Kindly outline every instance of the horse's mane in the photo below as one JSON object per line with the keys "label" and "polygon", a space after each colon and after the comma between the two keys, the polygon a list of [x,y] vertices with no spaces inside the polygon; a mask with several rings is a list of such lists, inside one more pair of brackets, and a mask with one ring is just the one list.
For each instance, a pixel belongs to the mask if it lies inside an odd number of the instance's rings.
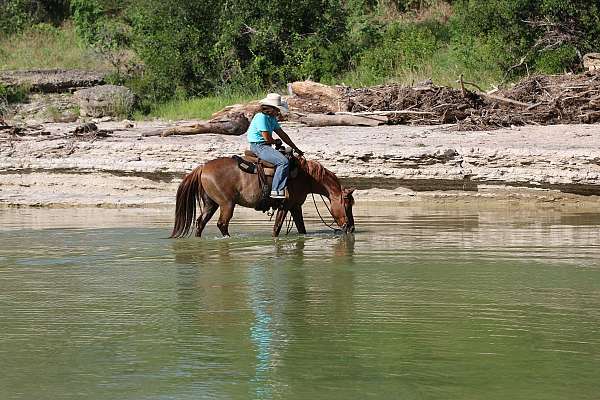
{"label": "horse's mane", "polygon": [[300,157],[297,158],[300,168],[306,173],[318,182],[322,184],[327,184],[330,180],[336,186],[341,188],[339,181],[335,174],[317,162]]}

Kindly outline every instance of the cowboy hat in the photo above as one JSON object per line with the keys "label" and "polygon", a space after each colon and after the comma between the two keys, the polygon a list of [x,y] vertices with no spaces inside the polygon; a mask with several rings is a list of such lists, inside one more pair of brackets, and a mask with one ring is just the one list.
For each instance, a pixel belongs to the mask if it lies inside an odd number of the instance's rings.
{"label": "cowboy hat", "polygon": [[265,98],[259,101],[259,104],[273,107],[277,108],[281,111],[284,112],[288,112],[288,107],[287,102],[286,102],[282,100],[280,95],[276,93],[269,93]]}

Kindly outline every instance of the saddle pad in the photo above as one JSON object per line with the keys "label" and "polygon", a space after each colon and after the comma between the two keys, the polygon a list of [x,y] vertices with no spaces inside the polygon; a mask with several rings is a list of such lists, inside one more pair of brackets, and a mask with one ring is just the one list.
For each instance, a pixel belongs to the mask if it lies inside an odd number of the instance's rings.
{"label": "saddle pad", "polygon": [[[236,160],[240,169],[246,173],[255,174],[257,173],[255,163],[250,160],[246,159],[246,157],[240,157],[235,155],[231,157]],[[266,176],[273,176],[275,171],[274,168],[263,167],[263,170]]]}

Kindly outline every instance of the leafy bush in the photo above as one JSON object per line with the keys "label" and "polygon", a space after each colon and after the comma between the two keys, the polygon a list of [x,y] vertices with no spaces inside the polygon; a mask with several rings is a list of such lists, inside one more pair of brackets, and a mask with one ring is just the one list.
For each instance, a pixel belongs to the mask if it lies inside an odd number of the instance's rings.
{"label": "leafy bush", "polygon": [[423,69],[430,61],[436,52],[447,45],[447,33],[443,27],[436,24],[426,23],[402,23],[391,23],[387,28],[378,34],[379,38],[373,45],[359,53],[355,58],[356,71],[358,75],[363,76],[363,84],[382,83],[391,78],[414,74]]}
{"label": "leafy bush", "polygon": [[7,86],[0,83],[0,99],[9,104],[14,103],[18,103],[23,102],[26,100],[29,93],[29,88],[22,86]]}
{"label": "leafy bush", "polygon": [[570,45],[565,45],[555,49],[549,50],[541,53],[535,60],[535,67],[536,71],[546,74],[552,74],[565,72],[565,70],[571,70],[574,66],[578,64],[578,58],[577,49]]}

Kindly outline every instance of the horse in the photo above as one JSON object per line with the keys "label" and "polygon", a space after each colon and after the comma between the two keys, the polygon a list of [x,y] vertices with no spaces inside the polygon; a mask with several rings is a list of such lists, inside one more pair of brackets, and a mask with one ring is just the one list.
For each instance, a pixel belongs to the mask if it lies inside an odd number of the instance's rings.
{"label": "horse", "polygon": [[[197,167],[184,177],[177,190],[176,201],[175,220],[171,238],[179,238],[189,235],[196,216],[196,202],[201,210],[196,222],[195,236],[200,237],[206,225],[218,209],[220,210],[217,226],[223,236],[230,236],[228,227],[236,205],[251,208],[257,208],[263,199],[263,193],[256,175],[241,171],[235,158],[217,158]],[[352,196],[354,188],[343,188],[335,174],[317,162],[300,157],[294,157],[298,166],[297,177],[288,179],[288,197],[283,200],[270,199],[270,206],[277,209],[272,235],[277,238],[288,212],[290,212],[299,234],[306,234],[302,211],[302,206],[309,193],[319,194],[328,198],[331,204],[330,212],[338,226],[346,233],[354,232],[354,219],[352,211],[354,200]]]}

